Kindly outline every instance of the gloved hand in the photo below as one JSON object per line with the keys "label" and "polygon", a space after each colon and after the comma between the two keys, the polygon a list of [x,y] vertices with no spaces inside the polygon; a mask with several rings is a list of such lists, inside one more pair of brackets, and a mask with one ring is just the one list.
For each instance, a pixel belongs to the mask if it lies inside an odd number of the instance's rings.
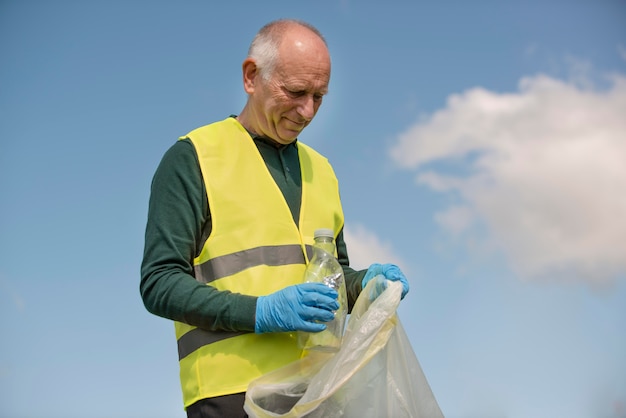
{"label": "gloved hand", "polygon": [[314,322],[315,321],[329,322],[335,317],[333,311],[339,309],[338,292],[322,283],[304,283],[291,286],[266,296],[262,296],[257,298],[255,329],[255,333],[294,331],[319,332],[325,330],[327,325]]}
{"label": "gloved hand", "polygon": [[408,281],[398,266],[391,264],[379,264],[375,263],[369,267],[362,281],[362,288],[364,289],[369,281],[376,278],[376,285],[369,296],[371,301],[376,298],[386,289],[387,285],[386,280],[395,281],[401,281],[403,288],[401,299],[403,299],[409,291],[409,285]]}

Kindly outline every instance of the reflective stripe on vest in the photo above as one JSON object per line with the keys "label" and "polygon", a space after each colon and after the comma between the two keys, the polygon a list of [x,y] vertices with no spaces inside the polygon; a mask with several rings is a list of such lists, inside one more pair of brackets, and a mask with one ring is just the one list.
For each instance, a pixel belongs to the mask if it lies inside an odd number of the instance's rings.
{"label": "reflective stripe on vest", "polygon": [[[276,266],[290,264],[302,264],[306,263],[302,250],[301,245],[285,245],[281,246],[274,246],[258,247],[216,257],[195,266],[196,277],[200,282],[209,283],[220,278],[232,275],[249,268],[261,265]],[[306,245],[307,257],[312,256],[312,246]]]}
{"label": "reflective stripe on vest", "polygon": [[[192,131],[188,136],[196,149],[211,212],[212,230],[198,257],[194,260],[196,279],[218,289],[255,296],[267,295],[290,285],[300,283],[310,254],[315,228],[333,228],[336,236],[344,225],[336,176],[326,159],[302,143],[297,143],[302,176],[302,194],[299,223],[295,224],[287,203],[273,179],[252,139],[241,125],[233,117]],[[185,407],[200,399],[245,391],[251,380],[300,358],[303,353],[297,346],[295,333],[212,332],[176,322],[181,382]]]}

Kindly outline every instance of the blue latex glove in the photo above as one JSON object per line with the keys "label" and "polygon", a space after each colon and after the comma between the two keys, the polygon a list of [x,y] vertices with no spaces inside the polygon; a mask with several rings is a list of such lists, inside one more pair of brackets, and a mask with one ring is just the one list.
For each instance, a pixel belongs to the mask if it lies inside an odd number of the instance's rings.
{"label": "blue latex glove", "polygon": [[321,283],[304,283],[291,286],[266,296],[262,296],[257,298],[255,329],[255,333],[294,331],[319,332],[326,329],[326,325],[314,321],[328,322],[334,318],[334,313],[339,307],[337,291]]}
{"label": "blue latex glove", "polygon": [[401,281],[403,288],[401,299],[403,299],[409,291],[409,285],[408,281],[398,266],[391,264],[379,264],[375,263],[369,267],[362,281],[362,288],[365,288],[368,282],[373,279],[376,279],[376,284],[370,295],[370,300],[374,300],[376,298],[386,289],[387,285],[386,280],[395,281]]}

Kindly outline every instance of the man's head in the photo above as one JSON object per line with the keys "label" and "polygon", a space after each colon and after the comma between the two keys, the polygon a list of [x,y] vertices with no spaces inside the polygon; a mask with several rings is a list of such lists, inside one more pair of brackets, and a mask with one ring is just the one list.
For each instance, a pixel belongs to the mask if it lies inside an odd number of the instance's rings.
{"label": "man's head", "polygon": [[268,24],[261,29],[251,44],[248,56],[243,63],[243,74],[244,88],[248,95],[248,102],[238,118],[243,125],[252,132],[272,139],[282,144],[292,143],[301,131],[311,122],[321,104],[323,95],[327,93],[331,67],[329,54],[325,40],[315,28],[306,23],[293,20],[279,20]]}

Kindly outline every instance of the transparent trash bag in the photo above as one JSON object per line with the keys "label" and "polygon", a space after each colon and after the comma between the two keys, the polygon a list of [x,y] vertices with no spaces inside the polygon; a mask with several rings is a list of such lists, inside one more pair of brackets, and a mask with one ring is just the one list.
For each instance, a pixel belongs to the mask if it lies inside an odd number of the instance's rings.
{"label": "transparent trash bag", "polygon": [[251,382],[247,390],[244,408],[249,416],[259,418],[280,417],[335,418],[391,417],[434,418],[443,417],[396,312],[401,297],[402,285],[398,282],[390,282],[386,290],[371,303],[367,296],[374,281],[370,282],[359,297],[350,316],[341,348],[337,353],[312,352],[306,357],[265,375]]}

